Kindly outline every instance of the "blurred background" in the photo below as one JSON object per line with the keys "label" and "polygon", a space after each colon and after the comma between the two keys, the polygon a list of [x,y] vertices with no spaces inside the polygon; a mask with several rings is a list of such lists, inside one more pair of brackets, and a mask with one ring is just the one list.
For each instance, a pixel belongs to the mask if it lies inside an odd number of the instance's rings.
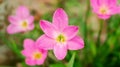
{"label": "blurred background", "polygon": [[[104,22],[100,19],[99,19],[95,13],[93,13],[91,9],[89,0],[0,0],[0,67],[30,67],[30,66],[26,65],[24,61],[24,57],[20,53],[23,48],[23,40],[27,38],[32,38],[30,39],[36,40],[39,36],[43,34],[43,33],[39,26],[39,21],[42,19],[50,21],[52,21],[52,17],[55,10],[60,7],[61,8],[62,8],[65,10],[69,17],[69,24],[79,26],[79,31],[78,35],[79,35],[83,38],[85,42],[85,46],[83,49],[76,51],[68,51],[66,58],[64,60],[60,61],[56,59],[52,51],[49,51],[47,59],[46,59],[44,64],[40,66],[31,66],[32,67],[67,67],[68,64],[72,64],[72,66],[70,67],[120,67],[120,15],[115,15],[113,16],[109,19]],[[21,5],[23,5],[27,7],[30,11],[33,16],[34,16],[35,20],[34,22],[35,26],[34,30],[30,31],[26,33],[19,33],[17,34],[9,35],[6,31],[7,26],[9,25],[8,16],[11,15],[15,14],[15,9]],[[77,55],[73,55],[74,52]]]}

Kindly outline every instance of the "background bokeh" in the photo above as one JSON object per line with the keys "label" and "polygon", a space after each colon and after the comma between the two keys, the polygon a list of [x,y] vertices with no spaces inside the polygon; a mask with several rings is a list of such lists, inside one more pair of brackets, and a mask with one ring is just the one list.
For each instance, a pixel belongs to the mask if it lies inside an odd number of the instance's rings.
{"label": "background bokeh", "polygon": [[[32,38],[30,39],[36,40],[39,36],[43,34],[43,33],[39,26],[39,21],[42,19],[50,21],[52,21],[52,17],[55,10],[60,7],[64,9],[68,15],[69,17],[69,24],[79,26],[79,31],[78,35],[79,35],[83,38],[85,43],[85,47],[83,49],[75,51],[68,51],[66,58],[64,60],[60,61],[56,59],[52,51],[49,51],[48,56],[44,64],[40,66],[32,66],[35,67],[66,67],[70,64],[72,64],[74,65],[70,67],[120,67],[120,14],[112,16],[111,18],[105,21],[99,19],[95,13],[93,13],[91,9],[89,0],[0,0],[0,67],[29,67],[31,66],[27,66],[24,61],[24,57],[20,53],[23,48],[23,40],[27,38]],[[34,25],[35,23],[35,27],[33,31],[30,31],[26,33],[20,33],[11,35],[6,32],[6,29],[9,23],[8,19],[7,19],[9,15],[11,15],[15,14],[15,11],[18,6],[21,6],[19,5],[23,5],[27,7],[28,7],[31,13],[35,18]]]}

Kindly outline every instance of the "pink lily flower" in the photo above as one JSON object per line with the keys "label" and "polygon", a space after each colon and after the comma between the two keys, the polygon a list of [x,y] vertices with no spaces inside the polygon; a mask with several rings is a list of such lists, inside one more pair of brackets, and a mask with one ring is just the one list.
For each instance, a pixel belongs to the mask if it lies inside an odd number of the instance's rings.
{"label": "pink lily flower", "polygon": [[93,9],[93,13],[94,11],[98,16],[98,17],[102,19],[107,19],[111,17],[109,16],[111,16],[118,13],[119,9],[119,7],[117,5],[117,0],[90,0],[92,9]]}
{"label": "pink lily flower", "polygon": [[30,15],[30,14],[29,10],[25,7],[23,6],[19,6],[21,7],[18,7],[16,11],[16,15],[12,16],[9,16],[8,19],[10,22],[10,24],[7,28],[7,32],[10,34],[15,34],[16,33],[29,31],[34,29],[34,25],[33,20],[34,22],[34,17]]}
{"label": "pink lily flower", "polygon": [[44,33],[41,37],[40,36],[36,42],[39,46],[40,47],[45,48],[43,49],[49,50],[53,49],[55,55],[58,60],[60,60],[64,59],[67,53],[67,50],[75,50],[82,49],[84,46],[83,38],[82,40],[77,34],[78,30],[78,27],[76,26],[69,26],[68,23],[68,17],[64,10],[60,8],[56,10],[53,16],[53,22],[51,23],[47,21],[43,20],[40,21],[40,26],[43,31],[45,34]]}
{"label": "pink lily flower", "polygon": [[22,51],[22,55],[23,55],[27,58],[25,60],[26,64],[30,65],[31,66],[35,65],[39,65],[43,64],[45,59],[46,59],[47,55],[47,51],[38,47],[36,43],[35,45],[35,42],[33,40],[29,39],[25,39],[24,42],[24,50]]}

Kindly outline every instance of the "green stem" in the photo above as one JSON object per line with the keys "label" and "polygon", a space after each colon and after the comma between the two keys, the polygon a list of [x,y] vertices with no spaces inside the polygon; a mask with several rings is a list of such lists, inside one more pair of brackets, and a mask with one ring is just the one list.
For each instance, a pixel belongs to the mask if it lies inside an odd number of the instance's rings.
{"label": "green stem", "polygon": [[87,41],[87,32],[88,34],[87,29],[87,21],[89,17],[90,11],[90,5],[89,0],[87,0],[87,5],[88,3],[87,8],[84,21],[84,26],[85,24],[84,29],[84,35],[85,45]]}
{"label": "green stem", "polygon": [[[89,0],[87,0],[87,5],[86,3],[87,7],[84,18],[83,23],[83,30],[84,42],[86,47],[84,49],[85,57],[88,59],[89,56],[88,56],[86,52],[88,49],[88,45],[89,47],[88,42],[88,35],[87,22],[89,17],[90,11],[90,4]],[[86,62],[85,60],[84,62]],[[88,61],[89,61],[90,60],[88,60]]]}
{"label": "green stem", "polygon": [[21,51],[18,47],[18,46],[14,40],[12,38],[11,40],[12,50],[15,52],[20,59],[24,59],[24,58],[21,53]]}
{"label": "green stem", "polygon": [[100,39],[102,32],[103,26],[103,22],[104,24],[105,20],[101,20],[100,25],[100,29],[98,33],[97,42],[96,43],[99,47],[100,45],[100,41],[101,43]]}

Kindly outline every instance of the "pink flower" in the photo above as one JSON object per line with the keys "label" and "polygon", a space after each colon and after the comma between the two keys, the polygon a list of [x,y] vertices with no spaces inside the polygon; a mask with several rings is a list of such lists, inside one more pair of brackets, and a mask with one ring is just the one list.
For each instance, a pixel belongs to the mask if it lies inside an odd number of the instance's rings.
{"label": "pink flower", "polygon": [[117,0],[89,0],[91,1],[91,5],[94,13],[95,12],[98,16],[98,17],[102,19],[106,19],[110,18],[111,15],[117,14],[119,9],[117,5]]}
{"label": "pink flower", "polygon": [[7,27],[7,32],[10,34],[14,34],[19,32],[23,32],[31,30],[35,29],[34,28],[34,23],[33,25],[34,18],[35,17],[31,16],[29,11],[26,7],[22,6],[18,7],[18,9],[16,11],[16,15],[12,16],[9,16],[8,19],[11,24]]}
{"label": "pink flower", "polygon": [[25,39],[24,42],[24,51],[23,49],[22,54],[27,58],[25,60],[26,64],[33,66],[34,65],[39,65],[43,64],[45,59],[46,59],[47,55],[47,51],[38,47],[36,43],[35,45],[35,42],[33,40],[29,39]]}
{"label": "pink flower", "polygon": [[67,53],[68,48],[70,50],[75,50],[82,49],[84,46],[83,38],[82,40],[77,34],[78,30],[78,27],[76,26],[68,26],[68,17],[66,13],[65,13],[63,9],[60,8],[56,10],[53,17],[53,23],[47,22],[49,21],[41,20],[40,22],[40,26],[43,31],[45,34],[44,33],[41,37],[40,36],[36,42],[39,46],[40,47],[44,48],[45,49],[49,50],[53,49],[55,55],[57,59],[61,60],[64,59]]}

